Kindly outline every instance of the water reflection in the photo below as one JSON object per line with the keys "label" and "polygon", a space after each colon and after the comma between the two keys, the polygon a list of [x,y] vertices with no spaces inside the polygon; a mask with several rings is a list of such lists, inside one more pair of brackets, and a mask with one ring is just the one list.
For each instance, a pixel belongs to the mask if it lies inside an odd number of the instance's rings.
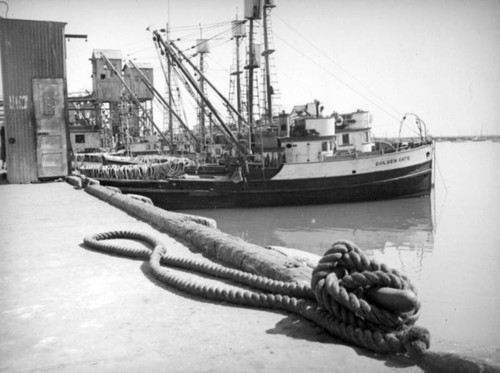
{"label": "water reflection", "polygon": [[263,246],[272,245],[299,249],[321,255],[337,240],[351,240],[372,257],[384,256],[384,262],[393,260],[400,263],[389,264],[409,272],[418,272],[421,267],[422,256],[433,249],[433,234],[434,228],[432,202],[431,197],[345,204],[242,209],[198,210],[191,210],[185,212],[214,218],[217,222],[219,229],[225,232]]}
{"label": "water reflection", "polygon": [[419,324],[430,330],[435,347],[442,351],[450,350],[499,362],[500,338],[500,285],[498,271],[500,260],[500,230],[497,225],[500,220],[500,168],[495,160],[500,159],[500,143],[471,142],[467,143],[437,143],[435,187],[431,198],[411,199],[352,204],[260,209],[198,211],[194,213],[215,218],[222,230],[262,245],[279,245],[307,250],[321,255],[335,240],[346,239],[354,241],[372,257],[394,268],[401,269],[412,281],[417,288],[423,305]]}

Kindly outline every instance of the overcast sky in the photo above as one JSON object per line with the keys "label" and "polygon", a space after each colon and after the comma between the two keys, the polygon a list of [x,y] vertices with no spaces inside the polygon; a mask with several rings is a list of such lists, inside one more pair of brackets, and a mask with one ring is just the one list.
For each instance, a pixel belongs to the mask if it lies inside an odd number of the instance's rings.
{"label": "overcast sky", "polygon": [[[274,58],[282,108],[288,111],[293,105],[302,104],[318,99],[324,104],[326,113],[352,111],[359,108],[371,111],[374,117],[374,132],[379,135],[392,134],[404,112],[417,113],[426,123],[433,135],[461,135],[500,134],[500,1],[493,0],[276,0],[272,15],[275,53]],[[185,48],[194,43],[202,27],[203,37],[221,36],[214,39],[208,62],[209,71],[221,91],[227,94],[229,87],[229,70],[232,60],[233,43],[228,32],[230,22],[238,15],[243,17],[244,0],[7,0],[9,4],[8,18],[67,22],[65,33],[88,35],[88,42],[77,39],[67,42],[67,72],[69,93],[92,89],[90,57],[93,49],[121,49],[124,58],[135,58],[137,62],[150,62],[156,67],[155,82],[162,92],[163,83],[157,56],[147,26],[162,28],[169,21],[173,38],[180,37]],[[0,14],[5,17],[6,7],[0,3]]]}

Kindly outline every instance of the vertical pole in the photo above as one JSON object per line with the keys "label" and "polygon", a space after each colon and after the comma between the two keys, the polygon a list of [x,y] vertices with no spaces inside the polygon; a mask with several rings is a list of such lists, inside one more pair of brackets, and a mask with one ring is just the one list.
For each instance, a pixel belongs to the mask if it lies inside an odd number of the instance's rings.
{"label": "vertical pole", "polygon": [[[174,48],[179,54],[181,56],[185,58],[182,52],[177,48],[173,42],[169,45],[164,42],[160,35],[156,32],[153,33],[157,39],[165,52],[165,53],[169,54],[173,61],[182,73],[188,82],[192,89],[196,91],[203,101],[204,103],[210,110],[216,118],[218,123],[222,126],[228,137],[238,149],[242,154],[247,154],[247,149],[243,146],[240,143],[222,119],[213,105],[203,93],[195,80],[187,70],[185,66],[180,62],[179,58],[173,51]],[[188,59],[186,62],[191,63]],[[196,70],[193,64],[192,67]],[[212,89],[214,87],[211,85]]]}
{"label": "vertical pole", "polygon": [[[241,113],[241,86],[240,73],[241,75],[240,68],[240,46],[241,38],[240,36],[236,36],[236,80],[237,102],[237,110]],[[238,115],[238,134],[242,133],[241,132],[241,124],[242,122],[240,117]]]}
{"label": "vertical pole", "polygon": [[[171,66],[171,62],[169,58],[168,60],[167,72],[168,86],[168,90],[169,94],[168,96],[169,108],[168,113],[169,111],[169,119],[168,124],[169,122],[170,144],[170,153],[174,155],[174,146],[173,127],[172,104],[172,98],[171,73],[172,75]],[[166,31],[167,43],[168,43],[170,39],[169,24],[168,22],[166,26]]]}
{"label": "vertical pole", "polygon": [[[170,143],[169,147],[170,149],[170,154],[174,154],[174,130],[172,108],[173,104],[172,89],[172,80],[171,76],[172,74],[171,63],[171,59],[167,57],[168,65],[168,89],[169,115],[168,120],[170,137],[169,135]],[[171,42],[170,41],[170,0],[168,0],[167,5],[167,9],[168,13],[167,17],[166,34],[167,43]]]}
{"label": "vertical pole", "polygon": [[125,138],[125,143],[126,155],[129,156],[131,155],[130,149],[129,138],[129,127],[130,129],[129,122],[129,116],[128,109],[125,113],[126,119]]}
{"label": "vertical pole", "polygon": [[[206,151],[206,140],[205,117],[205,106],[203,101],[200,97],[200,112],[199,116],[200,124],[200,129],[202,141],[202,152]],[[200,50],[200,69],[201,73],[199,78],[201,82],[199,83],[201,92],[205,95],[204,80],[204,52]],[[202,35],[202,31],[200,27],[200,42],[203,43]]]}
{"label": "vertical pole", "polygon": [[213,133],[212,118],[212,114],[210,111],[208,114],[209,131],[209,135],[210,139],[214,140]]}
{"label": "vertical pole", "polygon": [[253,19],[249,19],[250,24],[249,31],[249,55],[248,60],[249,58],[248,71],[248,95],[247,99],[248,111],[249,139],[249,146],[250,152],[252,148],[252,144],[251,140],[253,132],[253,67],[254,59],[253,36]]}
{"label": "vertical pole", "polygon": [[270,54],[268,42],[268,27],[267,23],[268,9],[265,5],[263,11],[264,42],[265,46],[264,47],[265,64],[266,84],[266,98],[268,122],[270,126],[272,123],[272,102],[270,77],[269,60],[269,54]]}

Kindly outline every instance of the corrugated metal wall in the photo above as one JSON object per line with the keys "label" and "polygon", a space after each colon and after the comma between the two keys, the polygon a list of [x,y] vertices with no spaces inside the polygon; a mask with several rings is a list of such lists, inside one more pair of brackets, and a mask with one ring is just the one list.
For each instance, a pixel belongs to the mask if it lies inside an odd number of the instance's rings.
{"label": "corrugated metal wall", "polygon": [[64,82],[64,92],[67,97],[65,58],[65,46],[64,31],[65,23],[55,22],[19,20],[1,18],[0,23],[0,44],[3,82],[3,92],[5,111],[7,154],[8,179],[10,183],[28,183],[38,180],[36,152],[36,146],[32,78],[62,78]]}

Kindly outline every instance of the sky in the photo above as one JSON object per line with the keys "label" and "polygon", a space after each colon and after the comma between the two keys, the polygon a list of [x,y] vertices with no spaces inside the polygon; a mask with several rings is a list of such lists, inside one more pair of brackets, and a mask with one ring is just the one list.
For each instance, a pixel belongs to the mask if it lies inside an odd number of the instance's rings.
{"label": "sky", "polygon": [[[431,135],[491,135],[500,133],[500,0],[275,0],[276,5],[271,14],[274,50],[273,63],[282,110],[289,111],[293,106],[318,100],[324,105],[326,114],[336,111],[342,113],[363,109],[373,113],[373,132],[378,136],[395,135],[404,113],[416,113],[426,124]],[[92,90],[90,57],[93,49],[121,49],[124,59],[151,63],[155,69],[155,84],[162,93],[164,85],[158,57],[148,29],[163,28],[169,23],[172,38],[180,38],[179,45],[189,49],[201,35],[211,39],[211,52],[207,60],[207,74],[222,93],[229,94],[229,74],[234,46],[227,31],[232,20],[243,18],[244,0],[7,0],[9,8],[0,2],[0,15],[9,18],[66,22],[66,34],[88,34],[88,40],[74,39],[67,41],[67,68],[68,90],[72,93]]]}

